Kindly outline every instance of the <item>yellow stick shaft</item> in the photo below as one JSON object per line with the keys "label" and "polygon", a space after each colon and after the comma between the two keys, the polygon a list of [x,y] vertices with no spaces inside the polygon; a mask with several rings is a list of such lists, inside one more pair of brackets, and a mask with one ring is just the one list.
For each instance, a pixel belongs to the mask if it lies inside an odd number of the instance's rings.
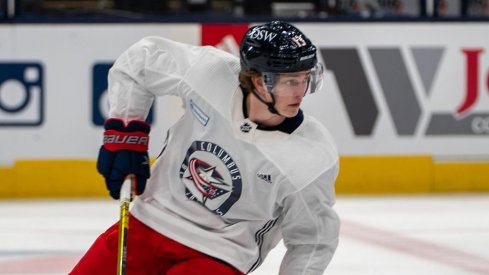
{"label": "yellow stick shaft", "polygon": [[131,199],[132,193],[133,178],[131,175],[126,178],[121,188],[120,199],[120,211],[119,232],[118,245],[117,268],[117,275],[125,275],[126,273],[127,248],[127,244],[129,225],[129,207]]}

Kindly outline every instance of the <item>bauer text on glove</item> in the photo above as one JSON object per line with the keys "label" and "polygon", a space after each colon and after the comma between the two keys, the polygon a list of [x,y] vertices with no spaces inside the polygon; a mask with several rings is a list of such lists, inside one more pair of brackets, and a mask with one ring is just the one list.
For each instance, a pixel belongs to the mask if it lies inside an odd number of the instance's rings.
{"label": "bauer text on glove", "polygon": [[143,194],[147,179],[150,175],[148,149],[150,125],[143,121],[132,120],[126,124],[121,119],[112,118],[105,121],[104,142],[100,149],[97,164],[97,169],[105,178],[106,186],[110,193],[111,197],[118,199],[120,195],[120,190],[125,177],[130,174],[134,174],[135,178],[135,190],[138,195]]}

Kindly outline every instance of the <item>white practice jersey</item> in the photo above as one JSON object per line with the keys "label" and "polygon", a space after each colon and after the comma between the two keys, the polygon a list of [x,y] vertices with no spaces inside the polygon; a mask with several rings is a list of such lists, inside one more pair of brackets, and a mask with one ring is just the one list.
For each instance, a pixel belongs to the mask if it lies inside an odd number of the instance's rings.
{"label": "white practice jersey", "polygon": [[152,167],[151,174],[144,193],[136,199],[131,211],[134,216],[156,231],[185,245],[227,262],[245,273],[251,272],[261,264],[270,250],[283,238],[287,251],[280,268],[280,274],[323,274],[338,244],[339,219],[332,207],[335,201],[334,182],[338,173],[338,153],[330,134],[316,119],[305,115],[301,125],[290,134],[279,131],[260,130],[255,123],[243,116],[243,94],[239,86],[238,77],[240,66],[238,58],[215,48],[188,45],[157,37],[148,37],[135,44],[120,56],[110,71],[109,82],[110,116],[127,120],[145,120],[155,96],[176,95],[182,99],[185,110],[183,117],[170,128],[164,149]]}

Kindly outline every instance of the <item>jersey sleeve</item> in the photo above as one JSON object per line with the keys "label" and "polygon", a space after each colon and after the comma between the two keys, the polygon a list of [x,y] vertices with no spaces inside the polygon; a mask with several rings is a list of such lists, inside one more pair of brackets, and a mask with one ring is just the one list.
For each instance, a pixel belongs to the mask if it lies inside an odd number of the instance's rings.
{"label": "jersey sleeve", "polygon": [[194,46],[180,43],[160,37],[146,37],[133,45],[120,55],[110,70],[108,79],[109,83],[108,91],[110,106],[109,117],[116,117],[124,119],[125,121],[134,120],[144,120],[148,114],[150,108],[156,96],[171,95],[177,95],[179,85],[186,73],[192,65],[198,58],[202,47]]}
{"label": "jersey sleeve", "polygon": [[280,269],[280,274],[299,274],[322,275],[332,258],[338,244],[340,222],[339,218],[333,208],[335,201],[334,182],[338,173],[338,163],[325,172],[313,182],[300,191],[291,195],[285,199],[284,206],[284,220],[282,224],[282,233],[287,251],[282,261]]}

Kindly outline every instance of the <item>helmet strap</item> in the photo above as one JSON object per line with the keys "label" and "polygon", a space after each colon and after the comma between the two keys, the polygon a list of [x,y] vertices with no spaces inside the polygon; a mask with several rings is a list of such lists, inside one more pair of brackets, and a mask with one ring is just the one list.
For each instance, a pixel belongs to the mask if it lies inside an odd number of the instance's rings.
{"label": "helmet strap", "polygon": [[256,91],[255,89],[251,89],[252,92],[259,100],[260,101],[266,105],[267,105],[269,112],[273,113],[271,114],[276,114],[281,116],[278,112],[274,106],[275,104],[275,99],[273,93],[270,93],[272,100],[272,102],[268,102],[263,99]]}

